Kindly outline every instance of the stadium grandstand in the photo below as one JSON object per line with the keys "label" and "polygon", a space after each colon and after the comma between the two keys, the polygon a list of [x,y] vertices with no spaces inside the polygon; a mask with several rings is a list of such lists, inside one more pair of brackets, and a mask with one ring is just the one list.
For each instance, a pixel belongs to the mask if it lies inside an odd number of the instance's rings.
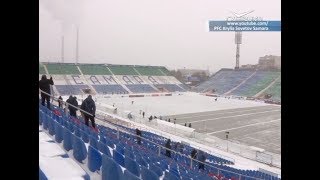
{"label": "stadium grandstand", "polygon": [[93,64],[55,63],[39,63],[39,77],[44,74],[52,76],[55,83],[53,87],[54,94],[59,95],[78,95],[91,93],[92,94],[121,94],[144,93],[171,92],[185,92],[187,87],[180,82],[175,77],[171,76],[169,71],[164,67],[119,65]]}
{"label": "stadium grandstand", "polygon": [[232,95],[245,97],[258,98],[269,98],[272,100],[279,102],[281,101],[281,72],[277,71],[257,70],[240,70],[226,69],[222,69],[213,75],[206,81],[195,87],[195,91],[203,93],[208,92],[212,92],[221,95]]}
{"label": "stadium grandstand", "polygon": [[[279,106],[266,104],[258,98],[271,95],[271,99],[281,101],[281,73],[274,71],[263,71],[222,69],[194,89],[197,92],[191,92],[190,88],[171,75],[168,69],[162,66],[149,66],[98,64],[50,63],[39,62],[39,78],[44,74],[53,78],[51,110],[39,103],[39,179],[83,179],[122,180],[127,179],[158,180],[178,180],[182,179],[217,180],[276,180],[281,179],[281,161],[279,140],[281,113]],[[57,97],[61,95],[65,101],[69,95],[77,96],[79,105],[88,94],[93,95],[97,107],[96,118],[96,128],[84,125],[84,121],[78,110],[77,118],[69,116],[68,108],[58,108]],[[200,156],[193,158],[190,155],[193,149],[204,154],[206,158],[205,162],[201,162]],[[233,96],[256,97],[256,102],[233,98]],[[223,139],[225,131],[233,135],[233,140]],[[136,129],[141,129],[141,144],[138,144]],[[167,139],[171,139],[171,149],[166,148]],[[206,166],[203,170],[199,169],[200,162]],[[166,157],[166,151],[171,151],[171,157]],[[146,118],[142,117],[141,111],[146,112]],[[193,127],[186,127],[191,122]],[[149,116],[155,119],[147,120]],[[171,118],[171,123],[166,118]],[[64,101],[64,105],[70,105]]]}

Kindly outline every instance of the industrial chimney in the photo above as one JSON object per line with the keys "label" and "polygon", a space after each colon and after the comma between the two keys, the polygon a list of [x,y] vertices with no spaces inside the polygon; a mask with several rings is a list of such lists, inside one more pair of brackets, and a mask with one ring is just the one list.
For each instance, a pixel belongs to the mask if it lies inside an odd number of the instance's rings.
{"label": "industrial chimney", "polygon": [[76,64],[78,64],[79,56],[79,28],[77,25],[76,30],[77,30],[76,35]]}
{"label": "industrial chimney", "polygon": [[61,41],[61,60],[63,64],[64,62],[64,37],[62,34]]}

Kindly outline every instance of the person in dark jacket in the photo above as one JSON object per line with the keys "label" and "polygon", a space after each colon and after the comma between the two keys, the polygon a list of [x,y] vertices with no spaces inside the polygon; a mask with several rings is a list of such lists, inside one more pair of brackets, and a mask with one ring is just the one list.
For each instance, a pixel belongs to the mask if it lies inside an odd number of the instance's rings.
{"label": "person in dark jacket", "polygon": [[171,148],[171,143],[170,145],[171,141],[172,140],[168,139],[165,145],[166,149],[167,147],[165,155],[170,158],[171,158],[171,150],[170,152]]}
{"label": "person in dark jacket", "polygon": [[200,169],[204,170],[204,164],[202,163],[204,163],[206,159],[204,151],[203,153],[201,150],[198,156],[198,160],[200,161],[199,164],[199,171]]}
{"label": "person in dark jacket", "polygon": [[50,89],[50,85],[54,85],[54,83],[51,76],[50,79],[47,79],[46,75],[42,75],[41,80],[39,82],[39,86],[40,90],[44,91],[44,92],[48,93],[46,94],[45,93],[41,92],[41,103],[44,107],[45,105],[45,100],[47,103],[47,108],[50,109],[51,109],[50,106],[50,97],[51,96],[47,95],[48,94],[51,94]]}
{"label": "person in dark jacket", "polygon": [[196,159],[197,155],[197,150],[195,149],[193,149],[191,153],[191,158]]}
{"label": "person in dark jacket", "polygon": [[59,108],[63,108],[62,107],[63,100],[61,96],[59,96],[58,100]]}
{"label": "person in dark jacket", "polygon": [[[78,107],[78,103],[76,99],[76,97],[73,97],[70,95],[68,100],[66,102],[70,104],[70,105],[74,105],[72,106],[68,106],[68,107],[70,114],[70,116],[72,116],[76,118],[77,118],[77,115],[76,114],[77,108],[74,108],[76,107]],[[74,106],[76,106],[74,107],[73,106]]]}
{"label": "person in dark jacket", "polygon": [[136,132],[137,138],[137,142],[140,146],[141,142],[141,132],[137,127]]}
{"label": "person in dark jacket", "polygon": [[[82,102],[81,107],[82,111],[83,110],[87,112],[82,112],[85,120],[85,123],[88,127],[89,125],[89,118],[92,124],[93,128],[95,128],[95,120],[94,120],[96,109],[95,102],[93,100],[91,95],[90,95]],[[89,113],[91,114],[86,114]]]}

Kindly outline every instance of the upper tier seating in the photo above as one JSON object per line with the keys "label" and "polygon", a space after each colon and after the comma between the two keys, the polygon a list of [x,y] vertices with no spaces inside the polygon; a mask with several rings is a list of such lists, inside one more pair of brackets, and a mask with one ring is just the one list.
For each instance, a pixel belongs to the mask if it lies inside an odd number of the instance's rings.
{"label": "upper tier seating", "polygon": [[79,75],[80,73],[76,65],[72,64],[46,64],[47,69],[50,75],[51,74],[68,74]]}
{"label": "upper tier seating", "polygon": [[159,69],[160,68],[152,67],[134,67],[134,69],[136,69],[139,73],[139,74],[147,76],[163,76],[166,75],[162,73]]}
{"label": "upper tier seating", "polygon": [[124,66],[118,65],[120,66],[108,66],[108,67],[114,75],[139,75],[134,69],[132,66]]}
{"label": "upper tier seating", "polygon": [[108,70],[106,66],[101,64],[102,65],[96,64],[81,64],[77,66],[81,69],[81,70],[84,75],[112,75],[110,71]]}

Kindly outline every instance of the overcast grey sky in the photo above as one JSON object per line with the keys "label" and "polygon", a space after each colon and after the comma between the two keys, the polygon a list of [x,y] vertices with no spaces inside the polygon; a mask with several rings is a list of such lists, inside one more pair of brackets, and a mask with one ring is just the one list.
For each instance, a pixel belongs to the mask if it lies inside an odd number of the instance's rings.
{"label": "overcast grey sky", "polygon": [[[235,64],[235,55],[234,32],[208,32],[207,20],[224,20],[231,15],[230,10],[239,13],[254,10],[249,16],[258,16],[266,20],[281,20],[281,0],[275,0],[178,0],[39,0],[40,4],[39,11],[39,59],[43,62],[56,62],[61,61],[61,34],[65,35],[65,62],[75,62],[75,41],[76,33],[75,24],[80,25],[79,48],[79,63],[86,63],[135,64],[142,65],[163,65],[170,69],[179,68],[194,68],[209,69],[213,72],[223,68],[233,68]],[[240,50],[240,65],[247,64],[256,64],[259,57],[266,55],[281,55],[281,32],[243,32],[243,38]]]}

